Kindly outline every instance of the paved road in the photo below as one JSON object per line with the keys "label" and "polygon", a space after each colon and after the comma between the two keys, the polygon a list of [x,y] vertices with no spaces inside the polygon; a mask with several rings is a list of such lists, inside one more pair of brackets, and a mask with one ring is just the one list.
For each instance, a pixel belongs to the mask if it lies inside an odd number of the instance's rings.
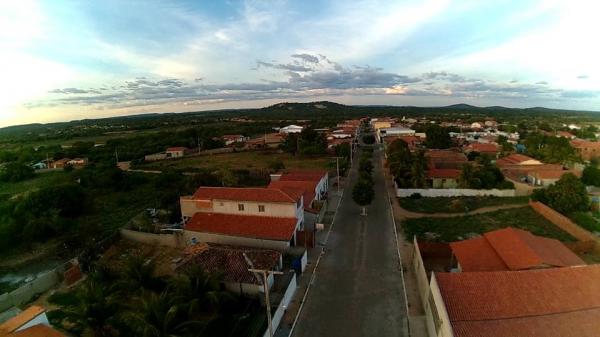
{"label": "paved road", "polygon": [[371,336],[383,337],[390,336],[408,336],[407,330],[406,307],[392,219],[380,159],[380,151],[376,150],[373,162],[375,166],[374,175],[376,198],[368,208],[368,217],[360,216],[360,209],[351,199],[351,189],[357,178],[356,167],[351,171],[344,195],[323,257],[316,273],[315,279],[293,334],[294,337]]}

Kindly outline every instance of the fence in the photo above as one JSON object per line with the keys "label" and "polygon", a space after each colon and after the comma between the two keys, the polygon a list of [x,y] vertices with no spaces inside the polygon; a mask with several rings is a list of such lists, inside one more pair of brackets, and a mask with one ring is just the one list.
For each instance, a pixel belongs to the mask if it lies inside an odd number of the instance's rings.
{"label": "fence", "polygon": [[12,307],[21,305],[28,302],[36,296],[43,293],[59,284],[63,279],[63,274],[72,267],[78,263],[72,260],[45,273],[40,275],[33,280],[10,292],[0,295],[0,312],[4,311]]}
{"label": "fence", "polygon": [[471,196],[487,196],[508,197],[512,197],[516,196],[515,190],[505,190],[491,189],[487,190],[469,189],[418,189],[420,188],[405,189],[397,188],[397,197],[409,197],[414,194],[419,194],[423,197],[448,197]]}
{"label": "fence", "polygon": [[543,203],[536,201],[530,201],[529,204],[535,211],[554,224],[580,241],[586,242],[589,241],[595,242],[595,251],[600,253],[600,238],[583,228],[582,228],[576,224],[567,217],[556,211]]}
{"label": "fence", "polygon": [[422,302],[424,308],[426,308],[428,304],[429,288],[430,290],[428,279],[423,260],[422,259],[419,247],[419,245],[415,236],[413,240],[413,245],[414,247],[412,259],[412,263],[415,273],[417,280],[417,284],[420,298]]}

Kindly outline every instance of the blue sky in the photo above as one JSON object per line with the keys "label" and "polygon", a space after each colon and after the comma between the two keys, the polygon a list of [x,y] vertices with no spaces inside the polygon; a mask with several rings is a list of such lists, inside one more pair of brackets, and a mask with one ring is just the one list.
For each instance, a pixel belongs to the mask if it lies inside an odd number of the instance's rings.
{"label": "blue sky", "polygon": [[220,1],[46,1],[4,0],[0,5],[0,126],[33,122],[46,122],[150,112],[191,111],[238,107],[260,107],[282,101],[309,101],[326,99],[349,104],[384,104],[434,106],[463,102],[476,105],[502,105],[514,107],[540,106],[576,109],[600,110],[600,45],[598,41],[600,4],[595,1],[501,1],[439,0],[405,1],[283,1],[240,0]]}

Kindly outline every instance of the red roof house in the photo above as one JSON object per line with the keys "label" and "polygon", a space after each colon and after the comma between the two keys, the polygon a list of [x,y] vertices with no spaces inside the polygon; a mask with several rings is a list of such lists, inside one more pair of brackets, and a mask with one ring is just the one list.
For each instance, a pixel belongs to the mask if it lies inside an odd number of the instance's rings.
{"label": "red roof house", "polygon": [[[454,273],[435,273],[432,279],[432,292],[438,292],[443,303],[435,303],[434,309],[448,315],[440,314],[442,320],[448,320],[454,337],[515,337],[519,336],[538,337],[598,337],[600,332],[600,265],[573,267],[518,271],[472,272]],[[433,296],[433,302],[439,301],[439,297]]]}
{"label": "red roof house", "polygon": [[199,187],[193,195],[193,199],[206,200],[220,199],[221,200],[247,201],[270,202],[294,203],[299,200],[302,193],[302,191],[288,189],[286,193],[280,189],[254,188],[213,187]]}
{"label": "red roof house", "polygon": [[297,223],[297,218],[272,217],[266,216],[241,215],[220,213],[196,212],[185,225],[185,230],[194,232],[205,233],[210,233],[228,236],[249,238],[265,240],[286,241],[290,241],[294,236]]}
{"label": "red roof house", "polygon": [[527,231],[509,227],[483,234],[483,236],[472,239],[450,243],[450,246],[462,272],[489,271],[514,271],[518,270],[585,265],[585,262],[572,252],[558,240],[543,237],[534,235]]}

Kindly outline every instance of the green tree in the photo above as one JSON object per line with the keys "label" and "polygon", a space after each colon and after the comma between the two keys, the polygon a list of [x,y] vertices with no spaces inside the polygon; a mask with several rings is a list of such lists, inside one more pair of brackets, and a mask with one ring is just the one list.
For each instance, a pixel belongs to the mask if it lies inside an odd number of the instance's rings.
{"label": "green tree", "polygon": [[16,182],[25,180],[31,178],[35,175],[33,168],[27,165],[17,162],[10,162],[0,169],[0,181],[9,182]]}
{"label": "green tree", "polygon": [[375,143],[375,137],[371,134],[367,134],[362,137],[362,140],[365,144],[370,145]]}
{"label": "green tree", "polygon": [[337,145],[335,148],[335,152],[336,156],[347,158],[349,158],[350,157],[351,147],[350,143],[344,143]]}
{"label": "green tree", "polygon": [[374,198],[374,194],[373,183],[368,180],[360,179],[354,186],[352,192],[352,196],[355,203],[362,207],[362,215],[366,215],[366,206],[372,202]]}
{"label": "green tree", "polygon": [[585,186],[575,175],[569,173],[562,176],[556,183],[549,186],[548,188],[536,190],[532,196],[532,199],[540,201],[559,212],[566,215],[576,211],[584,211],[588,210],[589,204],[589,200]]}
{"label": "green tree", "polygon": [[597,166],[589,165],[584,168],[581,179],[584,184],[590,186],[600,186],[600,170]]}
{"label": "green tree", "polygon": [[426,181],[427,160],[424,155],[424,151],[420,151],[413,155],[413,160],[411,166],[411,183],[414,188],[421,188],[425,187]]}
{"label": "green tree", "polygon": [[530,133],[524,141],[528,154],[535,158],[548,163],[566,163],[580,161],[580,160],[575,151],[570,144],[568,139],[560,137],[548,136],[534,132],[535,133]]}
{"label": "green tree", "polygon": [[452,141],[449,134],[449,130],[440,126],[437,124],[432,124],[426,129],[426,133],[427,137],[425,143],[428,148],[433,149],[446,149],[452,147]]}

